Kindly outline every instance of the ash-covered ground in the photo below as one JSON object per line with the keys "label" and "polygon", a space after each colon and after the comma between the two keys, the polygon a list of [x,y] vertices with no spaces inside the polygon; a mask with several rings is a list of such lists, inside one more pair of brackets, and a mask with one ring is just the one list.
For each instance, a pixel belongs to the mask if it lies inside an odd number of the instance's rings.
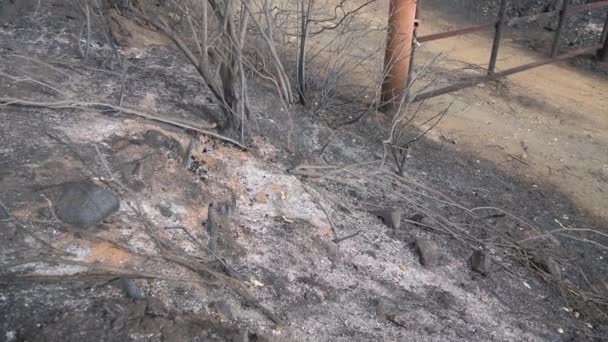
{"label": "ash-covered ground", "polygon": [[[606,294],[606,250],[584,241],[542,234],[560,228],[556,220],[569,227],[593,228],[564,195],[547,185],[530,183],[501,172],[493,163],[423,139],[409,153],[406,176],[392,179],[389,164],[377,173],[353,166],[350,179],[341,174],[302,177],[298,165],[347,165],[380,159],[384,129],[364,121],[338,129],[330,128],[352,114],[330,115],[294,106],[290,117],[276,108],[276,100],[262,85],[252,81],[252,140],[246,151],[216,139],[129,115],[103,110],[15,106],[6,101],[0,108],[0,265],[0,340],[13,341],[274,341],[459,341],[577,341],[607,336],[608,324],[600,303]],[[36,15],[6,21],[0,29],[0,97],[42,102],[63,99],[117,103],[143,108],[175,120],[202,120],[213,123],[219,109],[191,68],[171,46],[119,49],[127,64],[126,74],[107,60],[113,49],[99,36],[88,60],[80,59],[76,45],[80,23],[75,9],[61,1],[48,1],[39,6]],[[515,241],[534,239],[517,250],[536,254],[514,256],[511,247],[498,244],[506,236]],[[398,221],[377,212],[399,207]],[[474,262],[470,257],[479,249],[488,262]],[[469,208],[498,207],[489,210],[473,215]],[[466,229],[448,234],[441,227]]]}

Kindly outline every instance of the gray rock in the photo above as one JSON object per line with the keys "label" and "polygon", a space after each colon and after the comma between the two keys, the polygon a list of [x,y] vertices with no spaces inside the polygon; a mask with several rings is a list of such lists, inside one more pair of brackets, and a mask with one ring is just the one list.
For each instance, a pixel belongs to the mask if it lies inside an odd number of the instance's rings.
{"label": "gray rock", "polygon": [[124,290],[128,297],[134,300],[140,300],[144,298],[145,296],[142,290],[135,284],[134,280],[125,277],[121,277],[119,280],[119,286]]}
{"label": "gray rock", "polygon": [[180,157],[183,153],[181,144],[173,138],[169,137],[158,131],[154,130],[149,130],[143,135],[144,142],[146,145],[157,148],[164,148],[178,154]]}
{"label": "gray rock", "polygon": [[416,213],[410,217],[410,220],[413,221],[418,222],[420,223],[425,217],[426,216],[420,213]]}
{"label": "gray rock", "polygon": [[10,215],[2,205],[0,205],[0,220],[6,220],[10,218]]}
{"label": "gray rock", "polygon": [[55,206],[56,216],[62,221],[83,229],[97,225],[109,216],[118,210],[120,201],[111,191],[99,186],[90,180],[71,183],[64,185],[63,192]]}
{"label": "gray rock", "polygon": [[426,216],[420,213],[416,213],[410,217],[410,220],[413,221],[420,223],[419,227],[420,226],[425,227],[432,227],[433,225],[433,220]]}
{"label": "gray rock", "polygon": [[437,266],[440,260],[440,251],[439,247],[435,241],[424,239],[418,239],[415,244],[417,253],[419,254],[420,263],[424,266],[428,267]]}
{"label": "gray rock", "polygon": [[399,229],[401,224],[402,208],[386,208],[388,209],[373,210],[369,212],[380,218],[383,222],[385,224],[389,227],[395,229]]}
{"label": "gray rock", "polygon": [[148,315],[154,317],[165,317],[168,315],[169,311],[165,304],[158,298],[154,297],[150,297],[147,299],[147,303],[145,311],[146,315]]}
{"label": "gray rock", "polygon": [[483,275],[488,275],[491,263],[491,259],[489,255],[484,251],[480,250],[476,250],[473,254],[470,259],[471,265],[472,270]]}
{"label": "gray rock", "polygon": [[162,216],[169,218],[173,216],[173,213],[169,205],[164,204],[160,204],[159,206],[159,210]]}

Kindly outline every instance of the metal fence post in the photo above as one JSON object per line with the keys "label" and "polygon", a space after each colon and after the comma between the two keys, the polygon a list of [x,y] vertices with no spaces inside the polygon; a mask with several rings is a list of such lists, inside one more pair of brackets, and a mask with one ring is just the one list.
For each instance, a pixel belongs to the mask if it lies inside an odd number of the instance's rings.
{"label": "metal fence post", "polygon": [[502,32],[504,27],[506,14],[506,10],[507,0],[502,0],[500,6],[498,17],[498,20],[495,26],[495,33],[494,38],[488,70],[488,75],[494,74],[495,70],[498,53],[499,48],[502,36]]}
{"label": "metal fence post", "polygon": [[598,51],[598,59],[603,62],[608,62],[608,11],[606,17],[606,18],[601,36],[600,44],[604,43],[602,49]]}
{"label": "metal fence post", "polygon": [[384,71],[385,75],[382,86],[382,109],[389,111],[394,110],[399,105],[406,94],[409,76],[411,51],[415,20],[416,8],[416,0],[391,0],[389,13],[387,43],[384,62]]}
{"label": "metal fence post", "polygon": [[570,0],[563,0],[561,10],[559,16],[559,20],[558,25],[554,39],[551,51],[551,57],[555,57],[558,54],[561,43],[561,37],[566,20],[568,13],[567,14],[570,3]]}
{"label": "metal fence post", "polygon": [[[411,69],[413,68],[415,59],[415,55],[418,43],[417,40],[417,29],[419,25],[420,13],[421,7],[421,0],[416,0],[415,22],[414,23],[412,42],[410,53],[409,69],[408,72],[407,87],[408,91],[411,85],[412,81],[412,74]],[[409,90],[408,93],[409,95]]]}

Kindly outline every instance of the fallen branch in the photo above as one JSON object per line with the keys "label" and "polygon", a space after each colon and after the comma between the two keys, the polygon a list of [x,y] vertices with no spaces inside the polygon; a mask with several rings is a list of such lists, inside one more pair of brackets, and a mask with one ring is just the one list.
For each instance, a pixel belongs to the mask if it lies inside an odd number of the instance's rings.
{"label": "fallen branch", "polygon": [[247,149],[244,145],[235,140],[212,131],[207,130],[217,127],[215,124],[200,126],[196,123],[192,122],[177,121],[159,115],[143,111],[139,109],[130,107],[113,105],[113,104],[102,102],[75,101],[69,100],[50,102],[41,102],[24,99],[14,98],[8,98],[0,97],[0,106],[17,106],[62,109],[78,109],[83,110],[89,108],[99,108],[115,110],[122,113],[129,114],[145,118],[150,120],[172,125],[184,129],[188,129],[229,142],[243,149]]}
{"label": "fallen branch", "polygon": [[312,196],[314,200],[319,206],[324,213],[326,217],[327,218],[331,228],[334,236],[334,240],[337,239],[337,235],[336,228],[331,217],[328,212],[325,208],[321,203],[321,201],[318,195],[313,193],[309,187],[302,182],[301,183],[305,191]]}
{"label": "fallen branch", "polygon": [[331,241],[335,243],[338,244],[346,240],[354,237],[360,234],[361,232],[362,231],[358,231],[354,233],[341,238],[336,238]]}

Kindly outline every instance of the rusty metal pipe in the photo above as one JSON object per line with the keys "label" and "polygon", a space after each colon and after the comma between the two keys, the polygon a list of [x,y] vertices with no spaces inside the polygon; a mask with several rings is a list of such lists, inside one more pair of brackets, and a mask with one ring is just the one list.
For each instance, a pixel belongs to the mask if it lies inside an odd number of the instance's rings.
{"label": "rusty metal pipe", "polygon": [[[414,27],[413,32],[412,43],[410,53],[410,58],[409,65],[412,66],[414,65],[415,57],[417,46],[417,27],[418,29],[420,19],[421,3],[422,0],[417,0],[416,3],[417,3],[416,10]],[[408,76],[407,85],[408,89],[411,85],[412,81],[412,73],[408,71]]]}
{"label": "rusty metal pipe", "polygon": [[388,25],[387,45],[385,50],[384,69],[385,75],[382,86],[382,109],[389,111],[394,110],[399,104],[406,92],[409,75],[411,50],[415,21],[416,9],[417,5],[416,0],[391,0],[390,3]]}

